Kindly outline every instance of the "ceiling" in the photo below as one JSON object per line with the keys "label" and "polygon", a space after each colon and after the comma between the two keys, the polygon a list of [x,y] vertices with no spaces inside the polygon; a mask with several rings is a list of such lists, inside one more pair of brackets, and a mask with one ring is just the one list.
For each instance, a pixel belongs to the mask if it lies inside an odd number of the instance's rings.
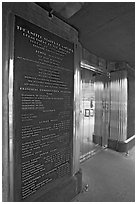
{"label": "ceiling", "polygon": [[[53,5],[47,2],[39,2],[39,6],[49,11],[52,10],[53,14],[60,18],[64,21],[71,25],[79,31],[79,40],[84,48],[85,48],[90,52],[100,57],[113,61],[127,61],[134,69],[135,63],[135,6],[134,2],[87,2],[83,3],[79,6],[75,6],[76,2],[72,3],[71,1],[71,9],[67,7],[69,6],[65,3],[56,2],[56,6],[54,3]],[[76,10],[72,8],[73,6]]]}

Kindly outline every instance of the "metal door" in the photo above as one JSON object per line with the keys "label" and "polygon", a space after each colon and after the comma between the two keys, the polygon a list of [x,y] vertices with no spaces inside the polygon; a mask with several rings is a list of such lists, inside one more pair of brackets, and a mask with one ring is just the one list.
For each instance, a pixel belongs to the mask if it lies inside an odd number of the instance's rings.
{"label": "metal door", "polygon": [[106,76],[97,74],[95,78],[95,124],[94,133],[96,138],[97,136],[97,143],[103,146],[107,146],[108,145],[109,129],[109,124],[110,106],[110,99],[109,82],[109,78]]}

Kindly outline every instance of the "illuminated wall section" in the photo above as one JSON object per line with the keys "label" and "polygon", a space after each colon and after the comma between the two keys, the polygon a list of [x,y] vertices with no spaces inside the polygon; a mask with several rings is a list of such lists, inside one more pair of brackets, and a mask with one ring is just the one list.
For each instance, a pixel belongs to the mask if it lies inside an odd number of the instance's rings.
{"label": "illuminated wall section", "polygon": [[122,152],[128,152],[128,151],[135,143],[135,79],[134,70],[133,70],[128,66],[124,63],[120,65],[119,66],[119,70],[114,70],[110,75],[111,80],[110,83],[110,133],[108,141],[108,147],[116,150]]}
{"label": "illuminated wall section", "polygon": [[110,104],[111,109],[110,110],[110,138],[114,140],[123,141],[125,141],[127,138],[127,75],[126,71],[120,71],[112,73],[111,73],[110,92],[111,103]]}

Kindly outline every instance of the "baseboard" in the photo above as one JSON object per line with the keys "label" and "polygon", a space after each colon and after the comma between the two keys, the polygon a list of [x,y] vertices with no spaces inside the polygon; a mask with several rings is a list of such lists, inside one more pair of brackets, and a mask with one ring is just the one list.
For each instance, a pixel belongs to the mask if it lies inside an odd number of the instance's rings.
{"label": "baseboard", "polygon": [[102,146],[102,136],[99,136],[94,134],[93,137],[93,142],[96,144],[100,144],[98,145]]}
{"label": "baseboard", "polygon": [[113,140],[109,138],[108,141],[108,148],[115,150],[119,152],[128,152],[135,144],[135,136],[133,136],[125,141],[123,141]]}

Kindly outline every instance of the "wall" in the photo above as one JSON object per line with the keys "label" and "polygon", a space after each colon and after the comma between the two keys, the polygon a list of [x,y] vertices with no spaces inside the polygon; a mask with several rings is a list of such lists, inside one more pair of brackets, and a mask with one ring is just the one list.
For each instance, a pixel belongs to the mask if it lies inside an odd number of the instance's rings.
{"label": "wall", "polygon": [[106,72],[107,66],[107,61],[104,59],[95,55],[95,54],[90,53],[89,51],[84,48],[82,48],[82,61],[83,61],[88,64],[100,69],[105,72]]}
{"label": "wall", "polygon": [[133,136],[134,134],[135,136],[135,75],[134,71],[130,70],[128,70],[127,81],[128,79],[128,111],[127,115],[128,113],[127,118],[127,139]]}
{"label": "wall", "polygon": [[[125,89],[126,94],[125,92],[124,96],[125,98],[125,94],[127,95],[126,101],[125,101],[127,105],[127,114],[126,112],[127,121],[126,134],[122,138],[118,138],[119,140],[123,140],[124,141],[129,138],[133,136],[135,133],[135,72],[133,68],[129,66],[126,62],[109,62],[108,65],[108,71],[113,73],[111,75],[115,76],[117,75],[116,79],[118,80],[118,78],[122,80],[123,79],[125,75],[125,79],[127,79],[127,83],[126,87],[123,83],[123,90],[121,94],[120,93],[120,97],[124,90]],[[119,88],[118,92],[120,90],[120,86]]]}
{"label": "wall", "polygon": [[[114,62],[100,58],[97,56],[91,53],[87,50],[83,48],[82,51],[82,61],[90,65],[100,69],[100,70],[106,74],[106,72],[110,73],[110,80],[109,89],[111,101],[110,100],[111,106],[108,108],[115,109],[113,110],[109,110],[110,114],[110,132],[108,129],[108,137],[110,140],[117,141],[124,141],[129,138],[135,134],[135,77],[134,70],[125,62]],[[101,125],[98,123],[102,121],[96,121],[96,118],[100,118],[100,114],[98,116],[96,111],[95,122],[95,131],[94,139],[95,143],[103,144],[100,138],[102,136],[102,132],[99,133],[100,128],[96,128],[97,127]],[[102,80],[100,76],[100,83],[102,83],[103,79]],[[117,145],[116,141],[114,146],[118,146]],[[114,107],[112,107],[112,104],[113,104]],[[126,75],[125,77],[125,73],[127,73]],[[127,78],[127,82],[126,84],[126,80]],[[113,97],[113,102],[112,100]],[[126,110],[125,108],[126,105]]]}
{"label": "wall", "polygon": [[[127,63],[123,62],[114,62],[109,64],[108,69],[109,67],[111,81],[110,84],[111,101],[110,120],[110,135],[108,143],[108,147],[121,152],[128,152],[130,148],[134,147],[135,141],[135,140],[133,136],[135,135],[135,76],[134,69],[130,67]],[[129,140],[127,139],[132,138]]]}
{"label": "wall", "polygon": [[115,71],[111,73],[110,74],[111,81],[110,84],[110,106],[110,139],[117,141],[125,141],[127,137],[127,99],[128,95],[127,88],[127,74],[126,70],[118,70],[120,71]]}

